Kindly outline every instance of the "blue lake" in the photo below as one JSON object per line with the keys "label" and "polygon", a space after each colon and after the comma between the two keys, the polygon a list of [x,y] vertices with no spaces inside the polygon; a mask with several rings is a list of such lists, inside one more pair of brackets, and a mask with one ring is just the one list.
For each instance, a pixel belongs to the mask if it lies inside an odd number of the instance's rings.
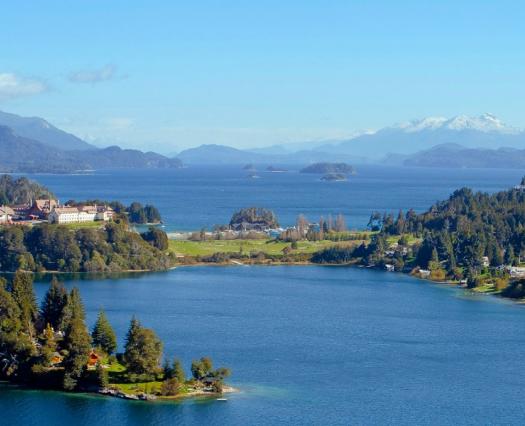
{"label": "blue lake", "polygon": [[34,175],[30,177],[49,186],[60,198],[62,202],[69,200],[97,199],[117,200],[128,203],[136,200],[145,203],[151,203],[158,207],[166,225],[166,230],[198,230],[204,227],[210,229],[216,224],[228,223],[234,211],[243,207],[257,206],[270,208],[275,211],[282,225],[292,225],[301,212],[314,222],[322,215],[344,213],[350,228],[361,228],[366,226],[371,212],[375,210],[397,213],[401,209],[413,208],[421,212],[437,201],[446,198],[456,189],[465,186],[478,190],[491,192],[508,188],[519,183],[524,172],[519,170],[471,169],[439,169],[399,168],[379,166],[357,166],[358,174],[349,178],[347,182],[321,182],[318,175],[302,174],[295,170],[285,173],[260,172],[260,179],[248,179],[245,171],[237,167],[195,167],[173,170],[102,171],[86,175]]}
{"label": "blue lake", "polygon": [[[165,273],[138,275],[105,280],[71,279],[65,284],[80,287],[91,327],[99,308],[104,308],[122,340],[132,314],[136,314],[146,326],[154,328],[165,342],[165,355],[181,357],[187,368],[193,358],[210,355],[218,366],[225,365],[233,369],[232,384],[243,390],[225,402],[194,400],[177,403],[136,403],[101,397],[20,390],[0,385],[0,424],[156,425],[175,424],[245,425],[250,424],[522,424],[525,414],[523,355],[525,339],[525,313],[522,306],[483,296],[473,296],[446,286],[435,285],[397,274],[342,267],[205,267],[181,268]],[[95,198],[152,203],[160,208],[167,230],[191,230],[227,222],[235,208],[256,205],[274,209],[283,225],[292,224],[300,212],[315,220],[321,215],[344,213],[351,228],[364,227],[372,210],[395,212],[412,207],[420,211],[464,185],[483,191],[503,190],[519,182],[523,172],[516,170],[466,170],[406,169],[362,165],[358,175],[343,183],[320,182],[318,177],[293,172],[281,174],[261,173],[261,179],[247,180],[245,172],[236,168],[196,168],[156,171],[109,171],[77,176],[31,175],[54,190],[61,200]],[[48,282],[35,283],[39,298],[45,293]]]}
{"label": "blue lake", "polygon": [[[346,267],[189,267],[163,273],[97,281],[67,281],[67,287],[78,286],[84,298],[89,324],[93,324],[98,308],[104,308],[122,340],[131,315],[135,313],[146,326],[154,328],[165,342],[165,355],[181,357],[187,367],[194,357],[210,355],[218,365],[230,366],[234,373],[230,383],[243,390],[226,401],[188,401],[181,403],[137,403],[108,398],[0,388],[0,407],[3,424],[79,424],[210,424],[215,425],[284,424],[519,424],[523,420],[525,371],[521,367],[524,344],[525,313],[520,306],[482,296],[471,296],[462,291],[396,274]],[[36,282],[38,297],[45,292],[48,282]]]}

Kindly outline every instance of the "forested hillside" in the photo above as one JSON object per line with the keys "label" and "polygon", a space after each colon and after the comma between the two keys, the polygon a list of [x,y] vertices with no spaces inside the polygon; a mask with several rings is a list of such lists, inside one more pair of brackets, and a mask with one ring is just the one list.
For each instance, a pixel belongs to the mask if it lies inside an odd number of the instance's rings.
{"label": "forested hillside", "polygon": [[452,278],[458,279],[469,278],[469,285],[474,285],[474,280],[488,271],[494,277],[504,273],[498,266],[519,264],[525,251],[525,178],[522,184],[513,189],[492,194],[477,192],[464,188],[455,191],[447,200],[434,204],[426,212],[419,214],[410,209],[406,214],[400,211],[397,217],[375,213],[371,216],[369,227],[379,232],[375,234],[369,244],[350,249],[342,249],[334,248],[317,253],[312,260],[318,263],[344,263],[358,259],[368,265],[393,265],[396,270],[410,270],[417,267],[430,270],[432,277],[439,279]]}
{"label": "forested hillside", "polygon": [[9,204],[26,204],[36,199],[52,199],[56,198],[52,192],[45,187],[24,177],[16,179],[9,175],[2,175],[0,178],[0,205]]}
{"label": "forested hillside", "polygon": [[11,226],[0,229],[0,271],[13,271],[20,269],[31,271],[92,272],[116,272],[132,270],[161,270],[166,269],[170,266],[172,258],[167,254],[155,247],[160,245],[147,234],[148,242],[143,239],[140,234],[130,232],[125,224],[113,223],[108,223],[101,229],[86,228],[74,230],[66,226],[49,225],[45,224],[37,227]]}

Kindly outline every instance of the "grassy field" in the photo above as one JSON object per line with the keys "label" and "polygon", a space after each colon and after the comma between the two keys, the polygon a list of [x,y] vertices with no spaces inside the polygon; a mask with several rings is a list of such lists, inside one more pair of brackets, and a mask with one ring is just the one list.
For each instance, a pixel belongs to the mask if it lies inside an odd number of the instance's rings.
{"label": "grassy field", "polygon": [[[408,245],[412,245],[417,243],[421,243],[424,239],[413,236],[415,235],[409,234],[405,234],[408,240]],[[402,236],[400,235],[392,235],[387,238],[387,243],[390,244],[397,243]]]}
{"label": "grassy field", "polygon": [[95,221],[91,222],[71,223],[67,224],[53,225],[54,226],[59,226],[68,228],[73,230],[89,228],[103,228],[107,222],[99,221]]}
{"label": "grassy field", "polygon": [[[197,256],[208,256],[218,252],[227,253],[237,253],[241,252],[247,254],[254,252],[263,252],[270,255],[281,255],[284,248],[291,245],[289,243],[271,240],[221,240],[199,241],[187,241],[169,240],[170,250],[177,255],[194,257]],[[361,242],[357,241],[334,242],[332,241],[318,241],[314,242],[306,241],[300,241],[297,248],[293,253],[313,253],[329,246],[336,245],[354,245]]]}

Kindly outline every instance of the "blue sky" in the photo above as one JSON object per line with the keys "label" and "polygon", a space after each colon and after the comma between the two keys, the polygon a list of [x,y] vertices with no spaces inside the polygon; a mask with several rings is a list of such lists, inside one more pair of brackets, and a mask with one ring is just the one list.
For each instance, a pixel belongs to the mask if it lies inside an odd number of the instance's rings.
{"label": "blue sky", "polygon": [[102,145],[112,144],[171,152],[203,143],[217,143],[246,147],[345,137],[361,130],[379,128],[393,123],[428,116],[476,115],[490,111],[513,126],[524,127],[525,67],[525,5],[519,1],[276,1],[123,1],[91,0],[65,1],[32,1],[3,3],[0,30],[0,110],[44,117],[56,125]]}

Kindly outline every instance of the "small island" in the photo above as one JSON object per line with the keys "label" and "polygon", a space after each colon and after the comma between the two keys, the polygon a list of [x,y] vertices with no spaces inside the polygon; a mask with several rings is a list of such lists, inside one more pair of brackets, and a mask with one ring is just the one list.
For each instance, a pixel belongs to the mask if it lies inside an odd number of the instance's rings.
{"label": "small island", "polygon": [[346,175],[342,173],[328,173],[321,177],[321,180],[324,181],[339,181],[337,182],[343,181],[347,181],[348,179],[347,175]]}
{"label": "small island", "polygon": [[87,329],[83,304],[77,287],[68,292],[54,277],[39,309],[33,287],[32,275],[18,270],[10,282],[0,277],[0,354],[2,361],[0,380],[35,389],[50,389],[67,391],[92,392],[128,399],[143,400],[179,398],[197,396],[215,396],[235,390],[224,384],[224,379],[230,375],[230,370],[226,368],[214,369],[210,357],[203,357],[191,363],[191,377],[187,378],[181,360],[167,361],[161,366],[163,344],[154,331],[143,326],[137,318],[132,317],[125,341],[124,353],[116,353],[117,337],[105,313],[101,310],[91,333]]}
{"label": "small island", "polygon": [[318,162],[305,167],[299,171],[302,173],[319,174],[332,174],[336,173],[340,174],[355,175],[355,170],[353,166],[346,163],[338,163],[322,162]]}

